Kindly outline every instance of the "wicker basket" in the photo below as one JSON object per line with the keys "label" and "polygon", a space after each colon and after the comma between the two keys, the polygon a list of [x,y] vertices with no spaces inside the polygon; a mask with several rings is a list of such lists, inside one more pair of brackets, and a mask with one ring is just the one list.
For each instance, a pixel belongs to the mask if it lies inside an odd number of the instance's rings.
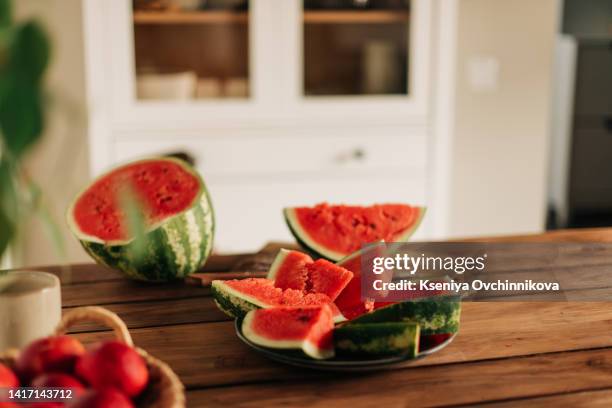
{"label": "wicker basket", "polygon": [[[136,351],[145,359],[149,372],[149,383],[143,394],[139,397],[137,406],[144,408],[185,408],[185,402],[184,387],[177,376],[167,364],[151,356],[145,350],[135,347]],[[132,338],[124,322],[114,313],[100,307],[84,307],[71,310],[64,315],[55,331],[55,335],[65,334],[69,328],[78,323],[85,322],[95,322],[107,326],[113,330],[116,339],[128,345],[133,346]],[[10,367],[14,367],[15,360],[18,354],[18,350],[10,350],[0,354],[0,361]]]}

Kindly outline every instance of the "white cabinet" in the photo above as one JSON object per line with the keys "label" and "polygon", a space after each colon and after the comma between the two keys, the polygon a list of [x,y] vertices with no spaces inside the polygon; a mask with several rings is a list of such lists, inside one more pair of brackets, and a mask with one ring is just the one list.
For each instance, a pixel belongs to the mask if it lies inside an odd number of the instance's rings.
{"label": "white cabinet", "polygon": [[[363,204],[392,201],[431,205],[436,179],[434,103],[435,63],[440,39],[436,37],[444,0],[370,0],[362,10],[353,1],[235,0],[202,2],[210,8],[147,10],[147,1],[135,2],[137,10],[129,0],[107,2],[85,0],[86,57],[89,98],[91,165],[95,174],[114,164],[147,155],[185,150],[193,155],[211,191],[218,219],[217,250],[254,250],[269,240],[289,238],[280,212],[285,205],[310,205],[323,201]],[[431,236],[428,222],[419,236]]]}

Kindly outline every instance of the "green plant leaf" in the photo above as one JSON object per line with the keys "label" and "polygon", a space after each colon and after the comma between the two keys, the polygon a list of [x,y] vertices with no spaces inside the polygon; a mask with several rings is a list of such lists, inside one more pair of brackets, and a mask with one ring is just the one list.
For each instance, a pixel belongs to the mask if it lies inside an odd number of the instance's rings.
{"label": "green plant leaf", "polygon": [[50,45],[46,34],[39,24],[34,21],[29,21],[18,27],[13,36],[8,64],[10,70],[14,70],[13,75],[17,74],[20,79],[38,83],[41,79],[48,65],[50,57]]}
{"label": "green plant leaf", "polygon": [[0,259],[8,247],[14,235],[15,231],[15,226],[5,212],[3,208],[0,208]]}
{"label": "green plant leaf", "polygon": [[43,107],[43,103],[39,88],[35,83],[21,83],[18,81],[14,81],[7,84],[3,88],[5,93],[1,95],[0,104],[0,129],[4,138],[4,144],[13,156],[18,157],[22,155],[28,148],[40,138],[44,126]]}
{"label": "green plant leaf", "polygon": [[12,5],[10,0],[0,0],[0,28],[2,27],[6,27],[10,25],[12,20]]}
{"label": "green plant leaf", "polygon": [[0,257],[4,252],[15,235],[16,222],[18,215],[18,209],[17,204],[18,200],[17,193],[15,189],[14,180],[10,165],[7,160],[0,158]]}
{"label": "green plant leaf", "polygon": [[0,126],[5,146],[13,156],[18,157],[24,153],[28,148],[38,140],[44,128],[44,100],[41,88],[42,78],[49,61],[50,47],[46,35],[40,26],[34,22],[28,22],[20,26],[2,31],[3,58],[0,62]]}

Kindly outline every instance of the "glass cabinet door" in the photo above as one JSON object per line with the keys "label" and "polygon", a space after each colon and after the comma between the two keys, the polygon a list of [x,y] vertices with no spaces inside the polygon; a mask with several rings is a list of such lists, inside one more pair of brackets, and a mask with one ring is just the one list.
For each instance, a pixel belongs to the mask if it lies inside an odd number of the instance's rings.
{"label": "glass cabinet door", "polygon": [[249,0],[133,0],[134,55],[136,82],[136,95],[138,100],[189,100],[231,98],[248,98],[250,93],[249,76]]}
{"label": "glass cabinet door", "polygon": [[408,73],[410,67],[409,46],[410,0],[303,0],[303,62],[304,66],[303,91],[306,96],[341,95],[409,95],[411,86]]}

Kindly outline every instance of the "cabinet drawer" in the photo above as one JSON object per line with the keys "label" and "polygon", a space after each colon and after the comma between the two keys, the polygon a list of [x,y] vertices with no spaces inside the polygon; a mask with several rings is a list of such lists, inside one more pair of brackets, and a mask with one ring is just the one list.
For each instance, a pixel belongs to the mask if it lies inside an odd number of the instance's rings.
{"label": "cabinet drawer", "polygon": [[352,133],[346,130],[317,132],[303,132],[282,137],[250,137],[240,136],[220,138],[162,137],[156,139],[120,138],[115,142],[114,157],[115,161],[125,161],[138,157],[181,150],[190,152],[196,159],[199,167],[207,177],[234,175],[274,175],[296,173],[318,173],[381,170],[408,169],[423,170],[427,161],[426,139],[424,135],[409,134],[403,129],[396,128],[382,129],[374,130],[356,130]]}

